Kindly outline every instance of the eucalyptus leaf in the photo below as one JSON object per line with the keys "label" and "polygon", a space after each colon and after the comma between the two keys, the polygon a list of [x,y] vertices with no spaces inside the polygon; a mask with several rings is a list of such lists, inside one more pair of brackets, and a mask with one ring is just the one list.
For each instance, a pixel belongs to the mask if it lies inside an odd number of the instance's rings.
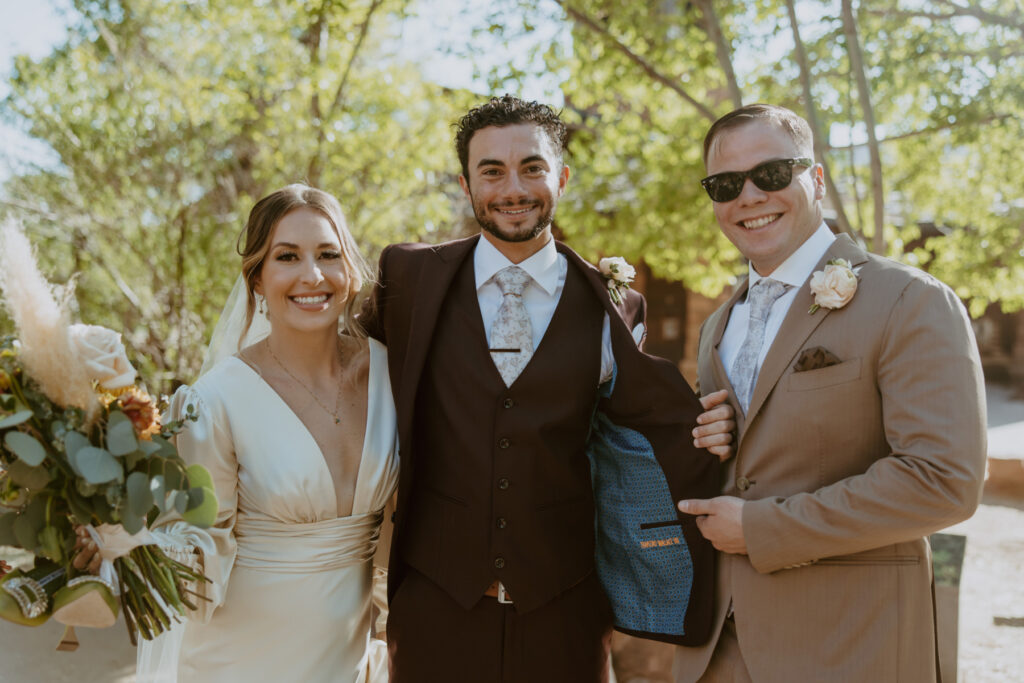
{"label": "eucalyptus leaf", "polygon": [[205,497],[203,488],[199,487],[193,487],[187,491],[188,499],[188,504],[185,511],[190,511],[201,505]]}
{"label": "eucalyptus leaf", "polygon": [[145,525],[145,518],[141,516],[135,516],[129,512],[126,514],[122,515],[121,524],[128,533],[134,535],[143,529]]}
{"label": "eucalyptus leaf", "polygon": [[99,519],[101,523],[115,524],[119,522],[119,518],[115,513],[115,509],[107,502],[105,496],[101,495],[96,495],[90,498],[90,502],[92,506],[94,516]]}
{"label": "eucalyptus leaf", "polygon": [[88,438],[81,433],[76,431],[69,431],[64,434],[63,440],[66,453],[70,459],[82,448],[90,445]]}
{"label": "eucalyptus leaf", "polygon": [[115,456],[123,456],[137,449],[138,443],[132,423],[121,411],[112,411],[108,417],[107,430],[107,450]]}
{"label": "eucalyptus leaf", "polygon": [[120,481],[123,475],[121,467],[117,460],[106,450],[91,446],[87,446],[78,450],[73,458],[76,467],[90,484],[101,484],[116,480]]}
{"label": "eucalyptus leaf", "polygon": [[165,481],[165,485],[168,490],[179,490],[185,487],[185,474],[182,469],[177,463],[165,461],[165,468],[163,474]]}
{"label": "eucalyptus leaf", "polygon": [[186,491],[174,491],[174,507],[178,513],[184,515],[187,510],[188,502],[188,495]]}
{"label": "eucalyptus leaf", "polygon": [[4,442],[8,449],[16,455],[24,462],[31,466],[36,466],[42,463],[46,456],[46,451],[42,444],[36,439],[30,435],[22,432],[13,431],[7,433],[4,438]]}
{"label": "eucalyptus leaf", "polygon": [[158,452],[162,449],[162,445],[151,440],[139,440],[139,450],[143,453],[146,458]]}
{"label": "eucalyptus leaf", "polygon": [[145,455],[141,450],[137,449],[125,454],[124,453],[125,465],[126,470],[130,471],[134,469],[139,462],[145,459]]}
{"label": "eucalyptus leaf", "polygon": [[27,550],[34,551],[39,543],[39,534],[46,525],[46,511],[47,501],[42,497],[38,497],[31,501],[17,517],[13,525],[14,534],[18,542],[18,546]]}
{"label": "eucalyptus leaf", "polygon": [[67,498],[70,509],[76,524],[85,525],[91,523],[92,509],[91,505],[86,497],[79,493],[78,489],[71,489],[68,493]]}
{"label": "eucalyptus leaf", "polygon": [[53,479],[47,467],[42,465],[34,467],[30,466],[19,460],[14,460],[7,466],[8,474],[13,481],[20,486],[33,491],[41,490]]}
{"label": "eucalyptus leaf", "polygon": [[158,474],[152,477],[149,481],[150,490],[156,505],[162,513],[167,511],[167,498],[164,477]]}
{"label": "eucalyptus leaf", "polygon": [[154,500],[150,485],[149,477],[145,474],[140,472],[134,472],[127,477],[126,484],[127,506],[129,514],[136,517],[141,517],[145,516],[153,505]]}
{"label": "eucalyptus leaf", "polygon": [[169,441],[158,435],[153,435],[151,438],[151,442],[160,447],[156,454],[164,458],[175,456],[177,452],[174,446]]}
{"label": "eucalyptus leaf", "polygon": [[30,410],[22,410],[6,417],[0,420],[0,429],[4,429],[15,426],[24,422],[31,418],[34,413]]}
{"label": "eucalyptus leaf", "polygon": [[38,535],[39,546],[43,556],[55,562],[63,562],[63,543],[58,529],[53,526],[47,525],[41,531]]}
{"label": "eucalyptus leaf", "polygon": [[204,487],[192,488],[188,493],[189,501],[188,510],[182,515],[185,521],[198,527],[204,528],[214,525],[218,509],[218,503],[214,490]]}
{"label": "eucalyptus leaf", "polygon": [[18,542],[13,530],[13,526],[17,518],[17,512],[11,512],[0,514],[0,546],[16,546]]}

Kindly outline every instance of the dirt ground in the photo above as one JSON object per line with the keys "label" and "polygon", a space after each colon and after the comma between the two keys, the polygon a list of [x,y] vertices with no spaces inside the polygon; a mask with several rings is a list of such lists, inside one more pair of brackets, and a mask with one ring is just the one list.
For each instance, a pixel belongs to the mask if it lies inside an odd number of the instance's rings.
{"label": "dirt ground", "polygon": [[[945,531],[968,537],[959,600],[959,682],[964,683],[1001,683],[1024,680],[1024,464],[1024,401],[997,387],[990,390],[990,474],[982,504],[972,518]],[[128,683],[133,680],[135,653],[122,622],[106,630],[78,629],[80,648],[75,652],[55,652],[64,628],[53,622],[36,628],[25,628],[0,620],[0,683]],[[637,643],[620,636],[615,642],[619,683],[652,683],[671,680],[666,671],[672,655],[670,646],[646,641]],[[0,549],[0,559],[18,559],[9,549]]]}

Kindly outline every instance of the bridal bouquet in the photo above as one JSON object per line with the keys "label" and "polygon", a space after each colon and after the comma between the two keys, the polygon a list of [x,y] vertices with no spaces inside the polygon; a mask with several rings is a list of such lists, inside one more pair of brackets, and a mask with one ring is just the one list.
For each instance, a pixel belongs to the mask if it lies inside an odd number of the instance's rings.
{"label": "bridal bouquet", "polygon": [[[149,640],[164,631],[186,608],[195,609],[190,583],[206,579],[200,572],[164,554],[148,529],[158,515],[174,510],[195,526],[210,526],[218,508],[211,477],[201,465],[186,466],[169,438],[186,426],[181,421],[162,424],[155,400],[140,386],[117,333],[104,327],[70,324],[66,297],[61,301],[37,269],[28,239],[10,224],[0,231],[0,281],[5,306],[17,328],[17,336],[0,337],[0,545],[17,547],[34,554],[34,567],[27,571],[14,570],[0,580],[0,618],[34,627],[51,617],[70,626],[111,626],[121,608],[133,643],[136,631]],[[99,575],[77,572],[70,563],[75,551],[76,529],[84,527],[93,538],[103,559]]]}

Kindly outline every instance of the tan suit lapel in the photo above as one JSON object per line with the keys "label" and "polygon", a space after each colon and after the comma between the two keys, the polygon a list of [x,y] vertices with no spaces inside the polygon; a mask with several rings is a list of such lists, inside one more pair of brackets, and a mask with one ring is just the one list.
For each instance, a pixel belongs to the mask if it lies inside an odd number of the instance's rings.
{"label": "tan suit lapel", "polygon": [[[746,423],[752,421],[779,380],[807,339],[813,332],[830,314],[830,309],[821,308],[813,315],[808,312],[813,303],[813,296],[810,290],[809,278],[801,286],[760,369],[746,417]],[[867,261],[867,254],[846,235],[839,235],[813,270],[821,270],[829,260],[840,258],[848,260],[854,268]],[[741,441],[744,431],[740,431]]]}

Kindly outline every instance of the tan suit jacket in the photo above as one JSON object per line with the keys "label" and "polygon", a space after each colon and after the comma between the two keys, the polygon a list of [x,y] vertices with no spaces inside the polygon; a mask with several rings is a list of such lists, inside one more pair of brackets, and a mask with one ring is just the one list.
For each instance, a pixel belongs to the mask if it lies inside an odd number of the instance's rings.
{"label": "tan suit jacket", "polygon": [[[982,372],[971,326],[961,302],[948,287],[919,270],[866,253],[846,236],[839,236],[815,269],[822,269],[829,259],[846,258],[859,273],[859,288],[845,308],[808,312],[814,300],[807,283],[800,289],[761,368],[746,416],[732,396],[739,420],[736,456],[726,463],[723,494],[745,498],[742,522],[749,555],[718,554],[716,635],[732,605],[742,657],[754,681],[936,681],[930,548],[924,536],[971,516],[979,501],[985,464],[985,411]],[[731,387],[717,350],[732,307],[746,292],[746,282],[702,326],[698,362],[700,389],[705,393]],[[677,648],[675,672],[678,681],[694,681],[706,670],[718,636],[701,648]],[[824,347],[841,362],[831,366],[797,372],[794,367],[803,350]]]}

